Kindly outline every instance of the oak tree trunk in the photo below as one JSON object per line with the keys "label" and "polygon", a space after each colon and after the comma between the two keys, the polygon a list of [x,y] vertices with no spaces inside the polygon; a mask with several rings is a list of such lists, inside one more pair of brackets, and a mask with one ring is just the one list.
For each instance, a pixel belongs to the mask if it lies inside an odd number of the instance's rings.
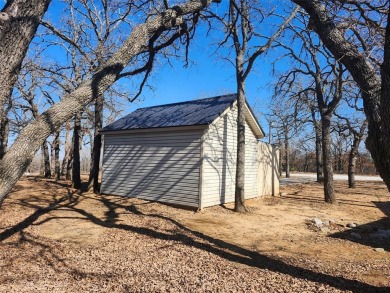
{"label": "oak tree trunk", "polygon": [[53,142],[54,148],[54,176],[56,180],[60,180],[61,173],[60,170],[59,153],[60,155],[60,139],[59,141],[60,132],[56,132],[54,138]]}
{"label": "oak tree trunk", "polygon": [[358,155],[358,150],[360,143],[363,138],[367,125],[367,121],[364,121],[362,125],[360,127],[359,131],[352,129],[353,137],[354,137],[349,156],[348,174],[348,178],[349,188],[354,188],[355,186],[355,175],[356,163]]}
{"label": "oak tree trunk", "polygon": [[245,204],[245,105],[245,101],[244,80],[241,79],[240,76],[237,76],[237,86],[238,90],[237,105],[238,114],[237,119],[237,168],[236,173],[235,196],[235,205],[234,210],[237,212],[246,212],[247,210]]}
{"label": "oak tree trunk", "polygon": [[285,137],[284,141],[285,143],[285,168],[286,178],[290,178],[290,159],[289,144],[288,131],[287,127],[284,127],[284,131]]}
{"label": "oak tree trunk", "polygon": [[46,178],[50,178],[51,176],[50,158],[49,153],[47,141],[45,140],[41,147],[42,153],[42,158],[41,163],[42,161],[41,168],[42,173],[41,175]]}
{"label": "oak tree trunk", "polygon": [[0,160],[2,159],[6,152],[8,143],[9,131],[9,120],[6,113],[4,113],[4,117],[1,117],[0,115]]}
{"label": "oak tree trunk", "polygon": [[361,141],[356,138],[355,138],[351,147],[351,149],[349,155],[348,174],[348,184],[349,188],[355,188],[355,175],[356,163],[358,152],[358,147],[360,142]]}
{"label": "oak tree trunk", "polygon": [[5,116],[5,106],[11,97],[13,88],[19,74],[21,66],[29,45],[36,32],[38,26],[51,1],[49,0],[9,0],[4,6],[0,14],[0,98],[0,117],[2,120]]}
{"label": "oak tree trunk", "polygon": [[323,182],[323,173],[322,154],[321,134],[321,128],[320,123],[317,122],[319,121],[314,120],[315,137],[315,141],[316,161],[316,168],[317,178],[317,182]]}
{"label": "oak tree trunk", "polygon": [[93,146],[91,150],[91,161],[89,179],[88,186],[88,190],[94,189],[93,190],[94,193],[100,193],[99,184],[99,175],[100,157],[102,144],[101,140],[101,136],[98,132],[102,129],[103,121],[103,114],[104,96],[102,95],[96,98],[95,105],[95,114],[94,137]]}
{"label": "oak tree trunk", "polygon": [[72,145],[70,133],[71,129],[71,125],[69,121],[68,120],[65,124],[65,153],[62,162],[61,168],[60,175],[63,176],[66,174],[67,166],[68,166],[68,162],[70,159],[71,155],[71,151]]}
{"label": "oak tree trunk", "polygon": [[75,117],[74,122],[73,146],[73,158],[72,179],[72,187],[78,189],[82,188],[81,187],[81,182],[80,161],[80,143],[81,121],[81,114],[77,113]]}
{"label": "oak tree trunk", "polygon": [[74,152],[73,151],[73,137],[72,139],[72,144],[69,155],[67,161],[66,168],[65,179],[67,180],[71,180],[72,178],[73,160],[73,156]]}
{"label": "oak tree trunk", "polygon": [[336,203],[336,196],[334,191],[333,174],[333,170],[331,152],[331,137],[330,133],[331,121],[331,115],[321,115],[322,131],[322,140],[323,162],[324,184],[324,194],[325,202],[330,203]]}

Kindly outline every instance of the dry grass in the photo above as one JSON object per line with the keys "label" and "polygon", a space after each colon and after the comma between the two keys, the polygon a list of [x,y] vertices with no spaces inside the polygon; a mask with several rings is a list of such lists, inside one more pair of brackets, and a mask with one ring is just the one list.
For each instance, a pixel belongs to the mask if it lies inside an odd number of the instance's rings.
{"label": "dry grass", "polygon": [[[256,199],[248,201],[251,213],[241,215],[233,213],[230,205],[213,207],[197,213],[161,204],[114,196],[99,196],[88,193],[80,194],[68,187],[68,182],[47,180],[33,177],[21,180],[1,208],[0,221],[0,292],[38,291],[65,292],[87,291],[106,292],[162,292],[209,291],[230,292],[241,291],[264,292],[327,292],[346,291],[365,292],[388,291],[390,284],[390,242],[369,237],[376,229],[390,229],[389,215],[390,211],[389,194],[382,183],[359,183],[356,189],[348,189],[345,182],[336,182],[336,189],[340,204],[332,205],[323,203],[321,186],[317,184],[306,184],[283,187],[284,196]],[[328,232],[321,232],[307,224],[314,216],[326,220],[333,219],[337,224]],[[360,225],[352,230],[344,226],[351,221]],[[355,240],[350,237],[351,232],[358,232],[363,238]],[[384,248],[386,252],[375,252],[376,247]]]}

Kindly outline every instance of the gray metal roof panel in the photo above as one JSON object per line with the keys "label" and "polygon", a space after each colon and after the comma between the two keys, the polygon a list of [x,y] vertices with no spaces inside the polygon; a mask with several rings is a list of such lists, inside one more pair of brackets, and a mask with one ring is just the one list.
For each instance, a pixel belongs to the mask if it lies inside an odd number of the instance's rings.
{"label": "gray metal roof panel", "polygon": [[172,104],[168,104],[144,108],[141,108],[131,113],[103,128],[102,132],[107,131],[154,128],[183,126],[204,125],[208,125],[224,112],[228,107],[232,105],[237,98],[237,94],[230,94],[211,98],[201,99],[178,103]]}

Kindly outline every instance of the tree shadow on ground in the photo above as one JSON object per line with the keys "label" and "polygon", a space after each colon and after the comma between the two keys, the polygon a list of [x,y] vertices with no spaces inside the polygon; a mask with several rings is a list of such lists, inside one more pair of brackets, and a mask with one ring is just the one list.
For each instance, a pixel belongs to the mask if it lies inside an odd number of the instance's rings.
{"label": "tree shadow on ground", "polygon": [[[113,196],[94,196],[94,199],[103,204],[106,209],[104,213],[104,217],[100,218],[87,210],[78,206],[82,202],[88,197],[92,197],[92,195],[84,194],[80,194],[68,187],[68,192],[65,196],[59,197],[54,196],[49,200],[42,200],[39,204],[35,201],[23,200],[18,201],[20,205],[33,210],[32,214],[27,217],[15,225],[4,230],[0,234],[0,242],[18,233],[22,235],[25,229],[31,225],[39,225],[53,219],[61,219],[62,217],[51,215],[47,217],[48,213],[58,210],[65,210],[75,212],[78,216],[71,218],[87,220],[101,227],[119,229],[129,232],[148,236],[155,239],[168,240],[173,241],[211,253],[229,261],[234,262],[261,269],[266,269],[271,271],[288,275],[295,278],[305,279],[310,281],[325,284],[343,290],[350,290],[354,292],[388,292],[388,288],[370,285],[360,281],[318,272],[287,263],[280,259],[275,258],[253,251],[238,246],[219,239],[214,238],[194,230],[187,228],[177,221],[171,218],[160,214],[150,213],[145,213],[140,210],[139,205],[132,204],[127,205],[120,202],[126,202],[123,197]],[[154,218],[169,222],[176,228],[171,233],[148,227],[138,227],[119,222],[119,217],[121,213],[129,213],[135,216],[146,218]],[[46,215],[45,219],[38,221],[43,215]],[[73,269],[77,272],[77,267]]]}
{"label": "tree shadow on ground", "polygon": [[[367,246],[374,248],[382,248],[385,250],[390,251],[390,201],[385,202],[373,202],[374,205],[384,213],[384,216],[379,220],[367,223],[359,223],[355,228],[348,230],[332,234],[330,237],[335,238],[345,239]],[[387,233],[385,235],[381,233]],[[357,233],[360,236],[356,236]]]}

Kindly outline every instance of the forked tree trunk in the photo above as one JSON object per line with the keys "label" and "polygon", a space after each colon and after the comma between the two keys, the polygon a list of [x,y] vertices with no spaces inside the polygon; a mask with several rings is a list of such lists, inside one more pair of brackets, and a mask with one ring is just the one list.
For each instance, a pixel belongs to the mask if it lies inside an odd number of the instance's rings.
{"label": "forked tree trunk", "polygon": [[358,131],[352,129],[353,134],[354,138],[353,141],[349,155],[348,176],[348,180],[349,188],[354,188],[355,186],[355,175],[356,163],[358,155],[358,150],[360,143],[363,138],[367,124],[365,120]]}
{"label": "forked tree trunk", "polygon": [[334,191],[333,176],[333,170],[331,154],[331,138],[330,134],[331,120],[331,115],[322,115],[321,119],[322,125],[322,139],[323,161],[324,185],[324,194],[325,202],[330,203],[336,203],[336,196]]}
{"label": "forked tree trunk", "polygon": [[99,68],[91,79],[82,83],[72,93],[67,95],[58,103],[54,105],[22,130],[20,134],[4,157],[0,162],[0,204],[4,199],[29,165],[40,146],[47,137],[52,133],[58,131],[62,124],[80,111],[93,100],[96,96],[101,95],[118,79],[121,72],[134,57],[144,52],[149,41],[152,36],[157,35],[163,31],[181,25],[183,20],[182,16],[195,13],[209,6],[212,0],[193,0],[177,6],[153,17],[147,19],[145,23],[135,27],[120,49],[115,53],[111,57],[103,66]]}
{"label": "forked tree trunk", "polygon": [[74,121],[74,125],[73,146],[73,158],[72,179],[72,187],[78,189],[82,188],[81,187],[81,182],[80,161],[80,143],[81,121],[81,114],[77,113],[75,117]]}

